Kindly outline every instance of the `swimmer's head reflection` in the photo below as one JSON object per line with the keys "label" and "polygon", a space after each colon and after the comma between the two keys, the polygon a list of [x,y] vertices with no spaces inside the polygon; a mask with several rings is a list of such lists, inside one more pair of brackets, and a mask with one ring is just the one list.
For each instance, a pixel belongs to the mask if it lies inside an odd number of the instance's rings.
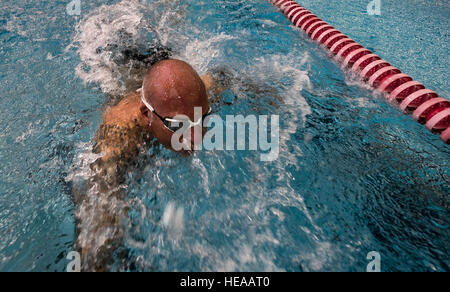
{"label": "swimmer's head reflection", "polygon": [[[183,125],[172,122],[182,116],[189,118],[188,123],[192,125],[188,129],[190,136],[187,132],[185,136],[189,141],[192,150],[195,145],[200,143],[206,130],[198,120],[197,122],[198,117],[194,115],[195,108],[201,108],[203,117],[211,112],[205,85],[198,73],[188,64],[179,60],[164,60],[154,65],[148,72],[144,78],[141,94],[142,98],[140,109],[146,123],[158,141],[166,147],[173,150],[172,143],[172,135]],[[196,126],[200,129],[195,130]]]}

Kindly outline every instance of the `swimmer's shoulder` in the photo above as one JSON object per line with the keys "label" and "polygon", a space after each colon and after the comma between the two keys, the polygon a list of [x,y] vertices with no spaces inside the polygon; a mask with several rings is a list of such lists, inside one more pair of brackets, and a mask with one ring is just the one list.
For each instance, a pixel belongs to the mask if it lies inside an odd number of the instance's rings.
{"label": "swimmer's shoulder", "polygon": [[116,105],[109,108],[104,112],[103,117],[103,125],[112,125],[124,128],[133,128],[137,126],[144,126],[145,124],[140,111],[140,94],[137,92],[132,92],[127,95]]}
{"label": "swimmer's shoulder", "polygon": [[139,147],[144,144],[152,138],[149,129],[144,126],[144,122],[140,110],[140,94],[134,92],[127,95],[116,105],[106,109],[103,115],[103,122],[97,132],[93,153],[105,153],[97,164],[101,162],[104,163],[108,162],[114,165],[121,163],[125,163],[135,156]]}
{"label": "swimmer's shoulder", "polygon": [[201,76],[201,78],[205,86],[206,91],[208,92],[209,98],[213,100],[217,98],[222,92],[226,90],[226,88],[217,82],[214,77],[212,73],[208,73],[206,74]]}
{"label": "swimmer's shoulder", "polygon": [[207,73],[207,74],[200,76],[205,86],[206,90],[207,91],[208,91],[213,87],[215,83],[213,77],[211,73]]}

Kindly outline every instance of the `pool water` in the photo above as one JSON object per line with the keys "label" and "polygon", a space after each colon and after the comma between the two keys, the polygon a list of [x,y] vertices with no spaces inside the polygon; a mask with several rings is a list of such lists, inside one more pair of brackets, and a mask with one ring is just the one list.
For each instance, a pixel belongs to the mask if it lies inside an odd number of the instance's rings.
{"label": "pool water", "polygon": [[[132,48],[144,54],[147,48],[159,44],[171,48],[174,56],[190,63],[202,74],[222,68],[235,77],[228,92],[233,102],[218,102],[213,105],[215,113],[224,117],[228,114],[276,114],[280,116],[280,156],[274,162],[261,162],[257,151],[201,151],[190,157],[183,157],[157,146],[139,155],[136,169],[128,174],[126,204],[129,208],[123,245],[128,251],[127,259],[117,259],[111,270],[156,271],[366,271],[367,254],[372,251],[380,252],[383,271],[450,271],[449,166],[450,148],[420,125],[394,108],[331,60],[323,50],[290,25],[287,19],[265,0],[215,0],[81,1],[81,16],[66,15],[67,1],[2,0],[0,4],[0,125],[0,271],[65,271],[69,261],[66,256],[75,246],[75,206],[71,190],[89,177],[92,145],[104,105],[139,86],[145,66],[135,61],[119,61],[124,49]],[[404,1],[382,0],[382,16],[369,16],[366,11],[368,0],[346,1],[304,0],[299,3],[444,97],[448,97],[450,60],[448,56],[450,1]]]}

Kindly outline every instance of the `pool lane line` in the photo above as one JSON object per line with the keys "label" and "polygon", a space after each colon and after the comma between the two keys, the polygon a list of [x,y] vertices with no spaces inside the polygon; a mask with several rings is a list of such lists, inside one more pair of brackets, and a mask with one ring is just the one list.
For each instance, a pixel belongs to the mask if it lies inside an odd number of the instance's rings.
{"label": "pool lane line", "polygon": [[304,31],[312,40],[317,42],[333,54],[338,62],[358,75],[362,81],[367,83],[375,89],[383,93],[388,101],[397,105],[404,113],[411,114],[413,118],[432,132],[441,134],[441,138],[445,143],[450,144],[450,101],[441,97],[434,91],[426,89],[424,85],[416,81],[411,77],[378,56],[353,40],[292,0],[267,0],[280,10],[291,22],[294,26]]}

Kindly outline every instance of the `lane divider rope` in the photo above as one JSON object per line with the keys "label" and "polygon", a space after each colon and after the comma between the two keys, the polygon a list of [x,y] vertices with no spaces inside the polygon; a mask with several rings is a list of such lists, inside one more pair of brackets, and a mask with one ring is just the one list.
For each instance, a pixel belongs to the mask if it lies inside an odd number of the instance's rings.
{"label": "lane divider rope", "polygon": [[412,115],[415,120],[424,125],[432,132],[441,134],[441,138],[445,143],[450,144],[450,101],[441,97],[434,91],[426,89],[424,85],[414,80],[409,75],[402,73],[400,69],[393,66],[375,54],[316,16],[293,0],[269,0],[269,2],[279,9],[291,22],[294,26],[301,29],[313,40],[319,43],[335,56],[336,60],[342,63],[343,67],[347,68],[360,76],[361,80],[380,92],[384,93],[389,102],[394,103],[404,112]]}

